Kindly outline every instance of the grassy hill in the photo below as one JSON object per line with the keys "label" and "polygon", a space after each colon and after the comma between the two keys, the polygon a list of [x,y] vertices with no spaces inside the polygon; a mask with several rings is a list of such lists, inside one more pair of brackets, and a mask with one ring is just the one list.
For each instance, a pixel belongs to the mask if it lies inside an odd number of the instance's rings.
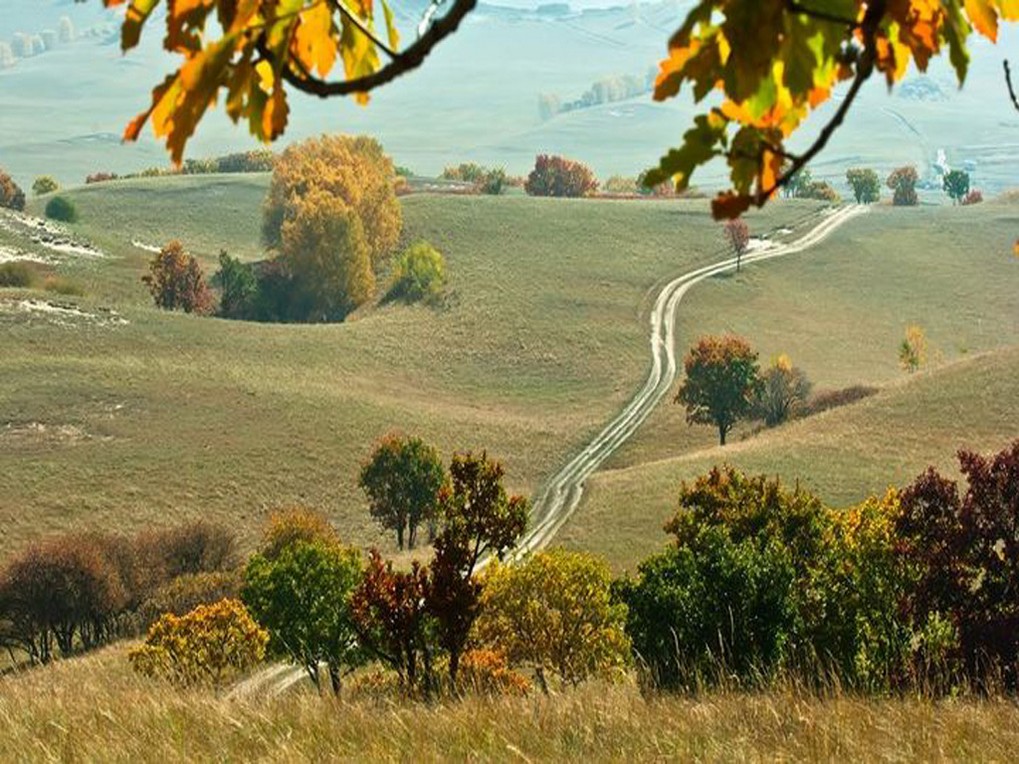
{"label": "grassy hill", "polygon": [[[112,306],[127,322],[113,324],[16,309],[23,293],[7,292],[0,299],[5,351],[0,380],[0,550],[5,554],[41,532],[95,526],[133,528],[199,515],[228,521],[250,539],[268,508],[299,501],[324,508],[352,542],[378,541],[356,486],[357,468],[377,438],[395,427],[433,440],[448,456],[454,448],[485,448],[505,461],[513,489],[532,493],[546,476],[620,407],[638,385],[646,364],[642,302],[658,280],[718,256],[720,237],[702,202],[634,203],[414,196],[405,199],[406,241],[428,238],[446,254],[452,276],[446,305],[440,309],[394,306],[371,309],[342,326],[281,326],[246,324],[160,312],[151,307],[139,279],[151,254],[130,245],[133,240],[159,243],[177,235],[210,265],[221,247],[246,257],[258,256],[257,233],[264,179],[215,177],[107,183],[71,192],[83,216],[75,231],[93,238],[111,257],[61,260],[57,270],[84,282],[89,295],[78,302],[87,313]],[[816,206],[783,204],[754,219],[760,229],[808,222]]]}

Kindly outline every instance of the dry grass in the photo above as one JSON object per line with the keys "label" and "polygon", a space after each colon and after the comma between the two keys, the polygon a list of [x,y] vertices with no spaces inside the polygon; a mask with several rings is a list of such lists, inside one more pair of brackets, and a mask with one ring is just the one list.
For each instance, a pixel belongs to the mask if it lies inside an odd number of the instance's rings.
{"label": "dry grass", "polygon": [[433,705],[363,701],[338,703],[303,693],[269,700],[236,701],[202,692],[181,693],[129,673],[121,647],[91,657],[69,661],[21,676],[0,679],[0,760],[9,761],[517,761],[1011,761],[1019,741],[1019,708],[1011,701],[966,699],[938,702],[909,698],[872,699],[841,695],[823,699],[788,689],[753,694],[720,691],[697,697],[642,696],[633,685],[591,685],[550,697],[475,699]]}

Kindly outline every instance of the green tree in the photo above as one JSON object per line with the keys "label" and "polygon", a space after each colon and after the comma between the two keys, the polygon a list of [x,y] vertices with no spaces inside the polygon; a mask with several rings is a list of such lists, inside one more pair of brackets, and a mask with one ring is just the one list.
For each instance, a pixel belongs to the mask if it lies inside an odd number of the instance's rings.
{"label": "green tree", "polygon": [[412,245],[397,259],[388,295],[389,299],[401,299],[409,302],[438,299],[446,282],[446,265],[444,257],[428,242],[421,241]]}
{"label": "green tree", "polygon": [[852,168],[847,171],[846,177],[858,204],[870,204],[879,201],[880,195],[880,178],[875,170],[867,168]]}
{"label": "green tree", "polygon": [[220,289],[220,297],[218,314],[223,317],[234,319],[247,319],[252,317],[258,290],[258,282],[252,265],[231,257],[225,250],[219,253],[219,269],[213,277],[213,285]]}
{"label": "green tree", "polygon": [[384,528],[395,532],[399,548],[403,550],[405,541],[412,550],[416,544],[418,527],[422,522],[433,524],[439,515],[439,492],[445,480],[445,473],[438,452],[419,438],[390,434],[383,438],[361,470],[358,482],[369,499],[371,516]]}
{"label": "green tree", "polygon": [[36,196],[40,196],[51,193],[59,190],[59,183],[52,176],[44,175],[36,178],[32,187],[33,192]]}
{"label": "green tree", "polygon": [[78,214],[77,209],[73,201],[63,196],[54,196],[46,203],[45,212],[46,217],[60,222],[73,223],[78,220]]}
{"label": "green tree", "polygon": [[374,292],[375,282],[370,253],[362,221],[345,202],[322,189],[314,189],[293,203],[293,216],[282,222],[280,255],[286,264],[292,279],[291,315],[306,321],[318,322],[343,320],[347,315],[370,298]]}
{"label": "green tree", "polygon": [[546,671],[574,685],[594,675],[609,673],[627,665],[631,645],[625,633],[626,607],[611,598],[612,576],[607,564],[590,554],[560,550],[539,552],[522,563],[510,566],[496,564],[485,572],[480,616],[477,626],[479,639],[493,649],[503,651],[511,665],[524,665],[534,668],[543,684]]}
{"label": "green tree", "polygon": [[339,694],[343,671],[357,666],[362,660],[350,604],[351,595],[361,581],[362,567],[358,551],[335,543],[298,541],[284,547],[273,560],[256,553],[246,566],[242,598],[255,620],[269,632],[269,654],[287,658],[304,667],[316,687],[320,687],[320,664],[326,664],[333,693]]}
{"label": "green tree", "polygon": [[947,195],[953,200],[953,204],[958,204],[966,197],[970,190],[970,177],[967,172],[960,170],[951,170],[944,175],[943,180],[943,187]]}
{"label": "green tree", "polygon": [[754,400],[760,388],[758,356],[744,339],[733,335],[702,337],[689,352],[684,361],[686,377],[674,401],[685,405],[688,423],[714,424],[718,430],[721,445],[725,445],[727,435],[736,422],[750,413]]}

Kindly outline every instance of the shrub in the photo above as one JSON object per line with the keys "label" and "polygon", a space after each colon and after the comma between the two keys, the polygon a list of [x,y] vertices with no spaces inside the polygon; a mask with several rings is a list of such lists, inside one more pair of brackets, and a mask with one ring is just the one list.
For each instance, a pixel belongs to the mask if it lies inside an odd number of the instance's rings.
{"label": "shrub", "polygon": [[12,177],[2,170],[0,170],[0,206],[18,211],[23,211],[25,206],[25,194]]}
{"label": "shrub", "polygon": [[51,193],[59,190],[59,184],[52,176],[46,175],[37,177],[33,183],[32,189],[35,196],[40,196]]}
{"label": "shrub", "polygon": [[142,626],[146,629],[163,615],[168,614],[183,616],[201,605],[210,605],[225,599],[232,599],[238,597],[240,590],[240,578],[234,571],[215,571],[180,575],[156,589],[141,605],[139,611],[139,619]]}
{"label": "shrub", "polygon": [[856,385],[836,390],[828,390],[817,393],[804,404],[801,410],[801,416],[812,416],[834,408],[852,404],[878,393],[880,388],[861,385]]}
{"label": "shrub", "polygon": [[61,222],[72,223],[78,221],[78,214],[76,206],[72,200],[62,196],[54,196],[47,203],[45,209],[45,214],[47,218],[53,219]]}
{"label": "shrub", "polygon": [[119,179],[119,175],[113,172],[99,171],[88,175],[85,180],[87,185],[101,183]]}
{"label": "shrub", "polygon": [[388,299],[399,299],[409,302],[424,300],[433,301],[439,297],[446,282],[446,266],[444,256],[428,243],[422,241],[412,245],[400,255],[395,265],[392,282],[387,295]]}
{"label": "shrub", "polygon": [[237,544],[235,534],[224,526],[201,520],[171,528],[144,532],[139,536],[139,546],[151,566],[157,566],[165,580],[173,579],[183,575],[233,570],[237,565]]}
{"label": "shrub", "polygon": [[559,197],[583,197],[593,195],[598,190],[598,183],[591,169],[579,162],[567,159],[561,156],[551,156],[542,154],[536,158],[535,166],[528,177],[525,187],[527,194],[534,196]]}
{"label": "shrub", "polygon": [[964,206],[968,206],[981,203],[984,201],[983,193],[979,190],[975,189],[968,192],[960,203]]}
{"label": "shrub", "polygon": [[43,287],[46,291],[65,296],[83,296],[85,293],[84,289],[77,283],[65,277],[54,275],[50,275],[44,280]]}
{"label": "shrub", "polygon": [[611,572],[605,563],[586,553],[556,550],[538,553],[521,564],[510,566],[497,565],[485,573],[480,616],[477,626],[480,642],[503,652],[511,665],[524,665],[535,669],[542,683],[546,670],[564,681],[575,685],[593,675],[607,675],[627,664],[630,646],[625,633],[626,608],[611,599]]}
{"label": "shrub", "polygon": [[340,538],[333,526],[323,514],[314,510],[302,507],[293,507],[272,513],[267,521],[259,548],[259,554],[270,562],[275,561],[286,548],[300,543],[335,545],[340,544]]}
{"label": "shrub", "polygon": [[618,175],[613,175],[602,186],[603,193],[607,195],[624,196],[631,196],[638,193],[638,187],[637,180],[632,177],[626,177]]}
{"label": "shrub", "polygon": [[966,198],[970,191],[970,177],[968,173],[962,170],[951,170],[943,175],[943,188],[948,196],[952,199],[953,204],[959,204],[962,200]]}
{"label": "shrub", "polygon": [[133,669],[146,676],[163,678],[181,686],[204,685],[220,686],[230,678],[248,671],[263,659],[269,635],[253,621],[244,606],[238,600],[223,600],[212,605],[202,605],[184,616],[164,615],[150,629],[144,645],[131,651],[128,656]]}
{"label": "shrub", "polygon": [[211,312],[213,308],[212,296],[206,284],[201,266],[196,259],[185,251],[180,241],[172,240],[150,262],[150,274],[141,279],[147,285],[157,307],[167,310],[182,310],[187,313],[202,315]]}
{"label": "shrub", "polygon": [[28,263],[17,261],[0,263],[0,287],[19,288],[31,288],[36,283],[37,275],[35,271]]}
{"label": "shrub", "polygon": [[886,185],[893,190],[893,205],[898,206],[915,206],[919,203],[916,191],[916,185],[920,179],[914,166],[903,166],[893,171],[886,180]]}
{"label": "shrub", "polygon": [[230,256],[226,251],[221,251],[219,257],[219,269],[213,277],[212,284],[220,289],[220,295],[218,315],[226,318],[243,320],[254,316],[258,287],[258,281],[253,266]]}
{"label": "shrub", "polygon": [[916,325],[906,326],[905,336],[900,344],[899,351],[900,366],[909,373],[914,373],[927,362],[927,343],[926,336],[922,328]]}
{"label": "shrub", "polygon": [[789,357],[781,354],[761,376],[761,384],[754,402],[753,414],[763,420],[768,427],[774,427],[797,415],[805,403],[810,393],[811,385],[804,371],[793,367]]}
{"label": "shrub", "polygon": [[395,532],[399,548],[403,550],[405,539],[409,548],[413,549],[417,540],[417,531],[420,523],[427,523],[434,531],[439,509],[439,491],[445,480],[445,473],[437,450],[418,438],[389,433],[378,443],[369,459],[362,466],[359,478],[359,484],[368,498],[372,517],[385,529]]}
{"label": "shrub", "polygon": [[840,196],[833,186],[829,183],[825,181],[812,181],[811,183],[801,188],[797,192],[797,196],[800,198],[824,201],[834,204],[838,204],[841,200]]}
{"label": "shrub", "polygon": [[336,543],[319,540],[311,543],[300,541],[288,544],[271,560],[261,555],[254,555],[247,565],[242,598],[254,617],[270,633],[269,650],[272,655],[288,658],[303,667],[317,687],[321,687],[319,665],[325,663],[333,692],[339,694],[342,672],[359,664],[362,658],[350,604],[351,594],[360,583],[362,568],[359,552]]}
{"label": "shrub", "polygon": [[235,153],[219,157],[216,161],[217,171],[221,173],[253,173],[270,172],[274,169],[276,161],[276,154],[268,149],[259,149],[245,152]]}
{"label": "shrub", "polygon": [[524,695],[530,690],[530,683],[525,676],[509,668],[505,658],[500,652],[493,650],[476,649],[466,651],[462,657],[456,690],[461,694],[469,692],[481,695]]}
{"label": "shrub", "polygon": [[487,168],[474,163],[462,163],[462,164],[445,168],[441,177],[445,179],[470,183],[476,192],[489,195],[497,195],[501,194],[508,178],[504,168]]}

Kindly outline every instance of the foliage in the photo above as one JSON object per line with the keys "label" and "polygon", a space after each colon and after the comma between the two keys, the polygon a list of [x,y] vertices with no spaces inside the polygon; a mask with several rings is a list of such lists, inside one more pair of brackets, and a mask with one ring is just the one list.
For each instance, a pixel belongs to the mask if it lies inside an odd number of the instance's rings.
{"label": "foliage", "polygon": [[387,296],[392,299],[401,299],[407,302],[413,302],[421,300],[435,300],[441,293],[446,281],[446,265],[444,257],[428,242],[421,241],[412,245],[402,253],[396,262],[391,285]]}
{"label": "foliage", "polygon": [[741,267],[741,259],[749,247],[750,237],[749,227],[745,221],[739,218],[726,221],[724,225],[724,237],[737,261],[737,272],[739,272]]}
{"label": "foliage", "polygon": [[850,168],[846,174],[846,179],[853,191],[855,199],[858,204],[869,204],[878,202],[880,198],[880,178],[875,170],[868,168]]}
{"label": "foliage", "polygon": [[234,153],[216,158],[216,171],[220,173],[250,173],[271,172],[274,168],[276,157],[271,150],[253,150],[245,152]]}
{"label": "foliage", "polygon": [[240,577],[233,571],[215,571],[213,572],[187,573],[176,577],[159,587],[142,604],[139,610],[139,618],[142,625],[146,629],[163,615],[168,613],[178,616],[183,616],[201,605],[210,605],[225,599],[234,599],[240,594]]}
{"label": "foliage", "polygon": [[237,540],[233,532],[224,526],[202,520],[198,520],[167,529],[147,531],[140,534],[138,543],[147,559],[150,567],[158,569],[159,574],[170,580],[187,574],[233,570],[237,563]]}
{"label": "foliage", "polygon": [[813,181],[798,192],[798,197],[801,198],[828,202],[834,204],[841,202],[841,197],[832,185],[825,181]]}
{"label": "foliage", "polygon": [[150,274],[141,278],[149,290],[157,307],[167,310],[182,310],[187,313],[202,315],[211,312],[213,308],[213,301],[211,293],[207,287],[201,266],[196,259],[185,251],[180,241],[174,240],[163,247],[149,263]]}
{"label": "foliage", "polygon": [[915,187],[920,178],[914,166],[903,166],[893,171],[886,180],[886,185],[893,190],[893,205],[898,206],[915,206],[919,203]]}
{"label": "foliage", "polygon": [[18,211],[23,211],[25,206],[25,196],[24,192],[8,173],[0,169],[0,207],[8,208]]}
{"label": "foliage", "polygon": [[615,175],[608,178],[602,185],[602,191],[604,195],[626,196],[635,195],[638,191],[638,184],[636,179],[632,177],[626,177],[619,175]]}
{"label": "foliage", "polygon": [[812,416],[828,410],[852,404],[878,393],[879,388],[862,385],[854,385],[845,388],[833,390],[827,390],[817,393],[804,403],[801,409],[801,416]]}
{"label": "foliage", "polygon": [[959,204],[970,193],[970,177],[968,173],[962,170],[951,170],[943,176],[943,187],[947,195],[952,199],[954,204]]}
{"label": "foliage", "polygon": [[796,198],[804,198],[806,191],[814,184],[812,173],[809,168],[803,167],[790,174],[788,181],[782,190],[784,196]]}
{"label": "foliage", "polygon": [[49,175],[44,175],[36,178],[33,183],[32,188],[33,194],[40,196],[51,193],[59,190],[59,184],[56,179]]}
{"label": "foliage", "polygon": [[26,262],[18,261],[10,261],[12,262],[0,263],[0,288],[30,288],[36,283],[37,277],[35,270]]}
{"label": "foliage", "polygon": [[[946,48],[961,85],[965,78],[969,59],[965,44],[972,29],[996,41],[999,19],[1019,19],[1019,6],[1004,0],[949,0],[942,3],[834,1],[811,5],[750,0],[704,0],[695,5],[669,41],[669,57],[662,62],[654,93],[657,101],[675,97],[687,85],[698,102],[720,89],[720,103],[697,115],[681,146],[665,154],[651,180],[673,179],[680,189],[687,187],[695,170],[719,156],[727,159],[733,189],[718,196],[713,206],[716,217],[735,218],[754,204],[761,206],[821,151],[846,116],[863,84],[875,73],[883,74],[889,87],[904,77],[911,63],[924,72],[930,60]],[[838,82],[852,82],[829,121],[806,151],[794,155],[785,142],[797,133],[812,112],[827,102]]]}
{"label": "foliage", "polygon": [[253,621],[240,601],[227,599],[211,605],[202,605],[184,616],[165,615],[152,625],[143,645],[130,651],[128,656],[133,668],[142,675],[161,678],[182,686],[203,685],[221,686],[235,676],[247,672],[263,659],[269,636]]}
{"label": "foliage", "polygon": [[273,562],[288,548],[300,543],[311,544],[340,545],[340,538],[334,527],[321,512],[299,506],[273,512],[269,517],[264,529],[258,553],[269,562]]}
{"label": "foliage", "polygon": [[800,369],[792,366],[791,360],[785,355],[780,355],[761,376],[761,384],[754,402],[754,415],[761,418],[768,427],[774,427],[797,415],[808,399],[812,386],[806,374]]}
{"label": "foliage", "polygon": [[489,195],[499,195],[503,192],[507,179],[505,168],[487,168],[474,163],[462,163],[457,166],[446,167],[441,175],[443,179],[470,183],[478,193]]}
{"label": "foliage", "polygon": [[629,642],[623,630],[626,620],[626,607],[611,600],[611,572],[605,563],[586,553],[553,550],[536,554],[520,564],[507,566],[497,564],[485,573],[480,618],[477,625],[480,642],[505,653],[510,665],[525,665],[535,668],[542,682],[546,671],[553,673],[563,681],[576,684],[594,675],[610,673],[626,665],[629,654]]}
{"label": "foliage", "polygon": [[289,542],[271,559],[258,553],[250,559],[246,569],[242,598],[255,620],[269,632],[269,653],[287,658],[303,666],[316,686],[320,687],[320,663],[326,664],[333,692],[339,694],[343,670],[357,665],[361,659],[350,603],[351,595],[361,580],[361,559],[356,549],[346,548],[338,543],[319,539],[311,542],[301,540]]}
{"label": "foliage", "polygon": [[76,206],[72,200],[63,196],[54,196],[47,203],[45,209],[45,214],[48,218],[68,223],[75,223],[78,219],[78,214]]}
{"label": "foliage", "polygon": [[86,176],[85,181],[86,185],[91,185],[116,180],[120,177],[117,173],[105,171],[97,171]]}
{"label": "foliage", "polygon": [[493,650],[475,649],[466,651],[462,657],[457,685],[454,689],[461,694],[471,693],[477,695],[525,695],[530,689],[530,682],[525,676],[511,669],[507,664],[505,657],[499,652]]}
{"label": "foliage", "polygon": [[688,423],[714,424],[718,428],[721,445],[725,445],[727,434],[735,423],[750,412],[753,400],[760,388],[758,373],[757,355],[745,340],[733,335],[702,337],[686,356],[684,363],[686,378],[674,400],[686,406]]}
{"label": "foliage", "polygon": [[917,325],[908,325],[905,331],[905,336],[899,347],[899,356],[900,366],[909,373],[916,373],[927,361],[927,341],[923,328]]}
{"label": "foliage", "polygon": [[503,485],[504,470],[501,464],[482,454],[455,454],[449,469],[449,482],[440,490],[439,505],[444,527],[434,542],[435,554],[430,568],[431,586],[428,597],[428,609],[436,621],[438,642],[448,654],[451,683],[456,685],[460,659],[480,610],[481,584],[473,576],[480,558],[490,554],[501,560],[506,552],[514,547],[526,528],[529,502],[521,496],[509,496]]}
{"label": "foliage", "polygon": [[976,189],[973,189],[968,192],[960,202],[961,206],[969,206],[981,203],[985,200],[981,191]]}
{"label": "foliage", "polygon": [[395,571],[391,562],[384,562],[377,550],[372,550],[360,584],[351,597],[351,609],[360,644],[374,656],[399,673],[401,684],[411,690],[417,690],[431,681],[432,653],[428,643],[429,615],[425,605],[429,590],[428,573],[414,560],[409,571]]}
{"label": "foliage", "polygon": [[258,290],[258,283],[253,266],[232,257],[225,251],[219,253],[219,269],[213,277],[212,284],[220,290],[218,314],[225,318],[242,320],[253,318]]}
{"label": "foliage", "polygon": [[403,550],[405,541],[412,550],[416,544],[418,526],[424,522],[434,529],[439,513],[439,492],[445,480],[445,473],[437,451],[419,438],[392,434],[384,437],[375,448],[370,458],[362,466],[359,483],[369,500],[371,516],[384,528],[395,532],[399,548]]}
{"label": "foliage", "polygon": [[[270,247],[284,249],[284,223],[299,219],[302,213],[337,210],[341,204],[350,212],[335,212],[351,220],[346,227],[360,226],[373,265],[394,247],[398,240],[402,226],[402,213],[394,191],[395,173],[392,162],[375,139],[365,136],[323,136],[290,145],[276,161],[268,195],[263,211],[263,237]],[[302,206],[301,201],[312,194],[318,199],[316,204]]]}
{"label": "foliage", "polygon": [[997,674],[1013,691],[1019,684],[1019,601],[1015,596],[1019,583],[1019,440],[990,458],[966,451],[959,452],[960,468],[968,487],[961,496],[957,484],[930,468],[902,493],[902,512],[897,524],[902,557],[915,569],[917,578],[906,602],[906,612],[915,628],[921,629],[935,616],[947,618],[958,637],[957,653],[970,677],[980,682]]}
{"label": "foliage", "polygon": [[542,154],[536,158],[535,166],[529,175],[525,185],[525,191],[532,196],[561,197],[584,197],[592,195],[598,190],[598,183],[591,169],[582,163],[559,156],[553,156]]}
{"label": "foliage", "polygon": [[85,292],[82,286],[76,282],[68,278],[57,275],[49,275],[44,280],[43,287],[46,291],[65,296],[83,296]]}
{"label": "foliage", "polygon": [[375,281],[366,231],[360,217],[341,199],[319,187],[290,202],[291,216],[284,220],[281,230],[280,255],[286,262],[292,281],[293,292],[290,298],[290,315],[299,320],[316,322],[342,320],[351,312],[370,298],[374,292]]}

